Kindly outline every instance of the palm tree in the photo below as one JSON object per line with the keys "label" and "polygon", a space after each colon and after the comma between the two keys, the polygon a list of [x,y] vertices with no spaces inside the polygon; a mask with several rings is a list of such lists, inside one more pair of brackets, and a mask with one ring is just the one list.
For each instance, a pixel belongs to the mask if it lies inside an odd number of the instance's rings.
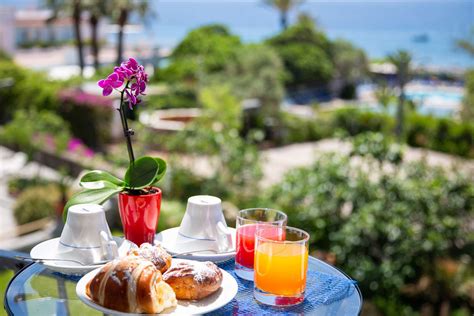
{"label": "palm tree", "polygon": [[146,0],[117,0],[115,1],[111,1],[113,8],[111,11],[112,12],[112,16],[117,22],[119,28],[117,40],[117,57],[116,63],[119,64],[122,62],[123,58],[124,36],[124,28],[127,23],[130,16],[134,11],[142,18],[152,14],[150,3]]}
{"label": "palm tree", "polygon": [[399,97],[396,120],[397,122],[395,133],[400,141],[403,134],[404,118],[405,89],[406,84],[410,81],[410,66],[412,58],[410,53],[404,50],[400,50],[395,53],[388,56],[388,60],[396,67],[398,86],[399,86]]}
{"label": "palm tree", "polygon": [[471,30],[470,35],[469,37],[462,39],[458,39],[456,42],[457,46],[473,57],[474,57],[474,26]]}
{"label": "palm tree", "polygon": [[378,89],[374,91],[375,99],[376,97],[377,101],[383,109],[385,113],[389,113],[389,107],[391,102],[394,101],[395,96],[391,88],[384,82],[383,82],[378,85]]}
{"label": "palm tree", "polygon": [[70,1],[66,0],[46,0],[45,5],[53,10],[53,15],[50,20],[56,19],[60,12],[64,12],[72,17],[73,21],[73,27],[74,31],[75,43],[77,49],[78,55],[78,59],[80,70],[81,77],[84,69],[84,57],[82,36],[81,29],[81,19],[83,7],[82,6],[81,0],[74,0]]}
{"label": "palm tree", "polygon": [[91,31],[91,49],[93,58],[93,62],[95,70],[97,71],[100,65],[99,58],[99,49],[100,49],[98,41],[98,26],[100,19],[106,15],[107,11],[108,5],[107,1],[97,0],[83,0],[84,4],[85,10],[87,10],[89,14],[89,23]]}
{"label": "palm tree", "polygon": [[288,13],[291,9],[304,2],[304,0],[264,0],[264,3],[277,9],[280,13],[280,23],[282,30],[285,30],[288,26]]}

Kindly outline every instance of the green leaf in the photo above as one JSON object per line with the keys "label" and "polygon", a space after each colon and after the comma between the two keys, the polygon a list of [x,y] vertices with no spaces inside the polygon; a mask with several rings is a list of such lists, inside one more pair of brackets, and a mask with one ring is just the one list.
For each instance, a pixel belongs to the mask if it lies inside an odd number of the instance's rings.
{"label": "green leaf", "polygon": [[159,169],[158,173],[155,178],[153,182],[153,184],[154,184],[161,180],[162,178],[165,174],[167,169],[167,165],[165,161],[163,159],[159,158],[154,158],[157,163],[158,163]]}
{"label": "green leaf", "polygon": [[122,186],[126,183],[120,179],[107,172],[99,170],[95,170],[88,172],[80,179],[81,185],[84,183],[91,182],[104,181],[112,183],[118,186]]}
{"label": "green leaf", "polygon": [[69,199],[64,208],[63,213],[63,220],[65,221],[67,217],[67,214],[69,207],[79,204],[101,204],[108,200],[112,196],[123,190],[123,187],[112,186],[108,186],[98,189],[87,189],[82,191],[75,194]]}
{"label": "green leaf", "polygon": [[146,156],[138,159],[133,163],[135,164],[130,165],[126,172],[125,176],[125,180],[128,188],[136,189],[140,189],[149,186],[154,183],[155,179],[157,176],[159,169],[158,163],[155,159],[151,157]]}

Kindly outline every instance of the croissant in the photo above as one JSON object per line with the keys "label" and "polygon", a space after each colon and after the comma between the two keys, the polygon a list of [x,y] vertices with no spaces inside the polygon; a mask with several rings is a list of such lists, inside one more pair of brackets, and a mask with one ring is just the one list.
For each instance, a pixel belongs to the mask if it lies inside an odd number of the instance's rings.
{"label": "croissant", "polygon": [[163,281],[161,273],[150,261],[134,256],[130,256],[107,263],[88,284],[86,290],[86,294],[94,301],[104,307],[123,312],[136,313],[148,313],[152,314],[159,313],[167,308],[177,306],[177,301],[174,292],[170,286]]}

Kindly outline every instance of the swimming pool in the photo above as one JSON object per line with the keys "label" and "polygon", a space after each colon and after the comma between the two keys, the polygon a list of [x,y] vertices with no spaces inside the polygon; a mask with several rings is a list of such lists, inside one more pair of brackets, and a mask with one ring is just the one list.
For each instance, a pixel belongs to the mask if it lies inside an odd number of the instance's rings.
{"label": "swimming pool", "polygon": [[[458,87],[424,85],[417,83],[407,85],[405,94],[407,99],[413,101],[416,105],[417,112],[426,115],[431,115],[439,117],[450,117],[456,115],[462,105],[463,95],[463,90]],[[372,84],[358,87],[358,96],[362,103],[367,103],[368,105],[367,109],[379,112],[380,107],[377,102],[373,94],[377,86]],[[390,106],[389,113],[394,113],[396,106],[396,102]]]}

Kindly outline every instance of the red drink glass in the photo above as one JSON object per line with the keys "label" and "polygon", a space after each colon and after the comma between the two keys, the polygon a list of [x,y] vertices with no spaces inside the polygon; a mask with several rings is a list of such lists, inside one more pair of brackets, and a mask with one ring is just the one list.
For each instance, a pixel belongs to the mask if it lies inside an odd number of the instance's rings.
{"label": "red drink glass", "polygon": [[287,218],[286,214],[277,210],[265,208],[254,208],[250,209],[241,210],[237,217],[236,226],[237,230],[236,237],[236,247],[235,270],[236,274],[240,277],[247,280],[253,280],[254,255],[255,243],[255,235],[260,228],[265,227],[265,234],[268,239],[275,240],[282,240],[286,237],[281,233],[285,231],[280,227],[286,226]]}
{"label": "red drink glass", "polygon": [[162,193],[159,188],[154,188],[155,192],[144,195],[131,195],[125,192],[121,192],[119,195],[119,207],[120,215],[124,231],[125,238],[133,242],[139,246],[144,243],[148,243],[153,244],[161,206],[161,199]]}

